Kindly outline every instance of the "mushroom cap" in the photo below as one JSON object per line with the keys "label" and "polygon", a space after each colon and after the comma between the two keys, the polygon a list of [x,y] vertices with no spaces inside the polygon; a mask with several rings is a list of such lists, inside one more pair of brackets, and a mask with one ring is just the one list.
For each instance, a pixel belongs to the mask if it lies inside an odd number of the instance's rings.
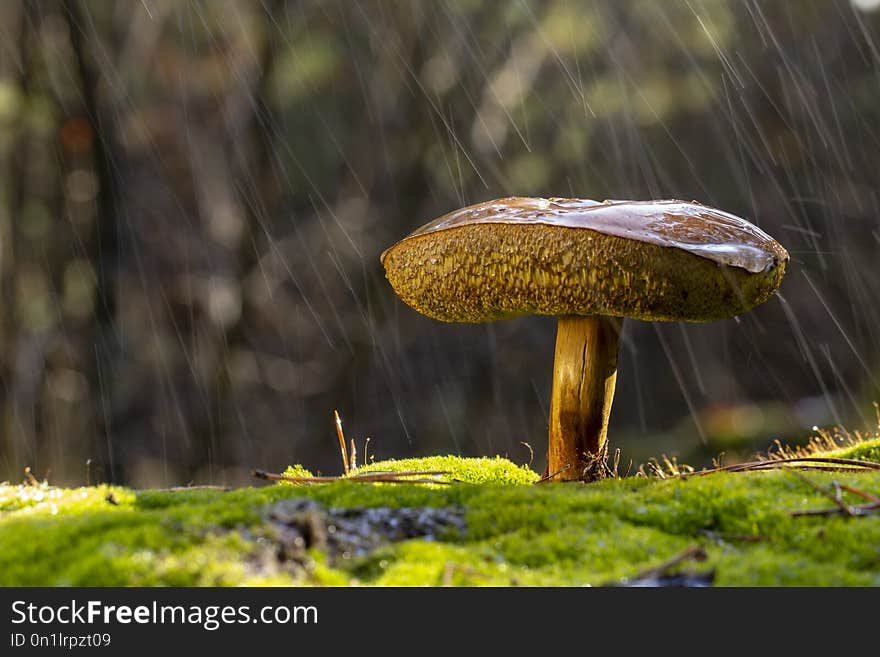
{"label": "mushroom cap", "polygon": [[428,223],[386,250],[381,258],[392,287],[405,303],[429,317],[448,322],[482,322],[531,314],[560,315],[603,315],[657,321],[709,321],[737,315],[765,301],[780,285],[789,256],[786,250],[766,233],[742,218],[698,203],[669,200],[643,202],[511,197],[473,205],[450,213]]}

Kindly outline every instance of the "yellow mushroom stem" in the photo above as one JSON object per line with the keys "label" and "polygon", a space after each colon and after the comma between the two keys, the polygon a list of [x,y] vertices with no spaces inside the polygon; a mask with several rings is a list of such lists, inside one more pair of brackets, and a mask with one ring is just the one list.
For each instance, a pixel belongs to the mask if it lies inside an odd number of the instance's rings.
{"label": "yellow mushroom stem", "polygon": [[553,481],[568,480],[593,481],[604,477],[607,452],[607,430],[616,382],[620,323],[618,319],[602,316],[567,316],[559,316],[556,342],[549,428],[548,474],[553,475]]}

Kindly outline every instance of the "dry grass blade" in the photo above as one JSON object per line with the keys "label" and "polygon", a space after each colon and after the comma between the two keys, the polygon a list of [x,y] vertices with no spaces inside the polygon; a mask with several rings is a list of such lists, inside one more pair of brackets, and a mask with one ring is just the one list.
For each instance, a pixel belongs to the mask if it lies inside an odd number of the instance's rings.
{"label": "dry grass blade", "polygon": [[[841,448],[854,447],[867,440],[880,437],[880,431],[850,431],[843,427],[838,426],[828,429],[814,426],[813,431],[817,434],[811,436],[807,444],[802,446],[793,446],[783,445],[779,440],[775,440],[775,448],[767,452],[770,460],[784,458],[805,457],[823,454]],[[878,422],[877,429],[880,430],[880,406],[874,401],[874,406],[878,416]]]}
{"label": "dry grass blade", "polygon": [[621,455],[621,451],[620,448],[616,448],[613,455],[612,460],[612,465],[610,469],[610,476],[616,479],[620,478],[619,471],[619,467]]}
{"label": "dry grass blade", "polygon": [[637,476],[654,477],[661,479],[684,477],[691,475],[695,472],[694,468],[690,465],[679,463],[676,457],[670,457],[664,454],[659,459],[655,457],[649,458],[647,462],[640,465],[637,472]]}

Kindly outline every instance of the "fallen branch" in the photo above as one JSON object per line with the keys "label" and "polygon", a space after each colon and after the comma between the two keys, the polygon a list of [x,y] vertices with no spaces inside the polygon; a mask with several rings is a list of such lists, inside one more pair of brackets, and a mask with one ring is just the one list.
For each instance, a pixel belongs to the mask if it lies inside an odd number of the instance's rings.
{"label": "fallen branch", "polygon": [[871,461],[831,457],[793,457],[787,458],[754,461],[713,468],[690,473],[694,477],[719,472],[735,472],[789,468],[812,469],[824,471],[880,470],[880,463]]}

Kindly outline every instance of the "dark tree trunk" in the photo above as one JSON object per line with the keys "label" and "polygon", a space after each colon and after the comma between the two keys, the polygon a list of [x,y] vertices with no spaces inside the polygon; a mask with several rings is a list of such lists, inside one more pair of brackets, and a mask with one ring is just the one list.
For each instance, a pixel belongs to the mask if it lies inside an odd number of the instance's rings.
{"label": "dark tree trunk", "polygon": [[[4,309],[0,314],[2,325],[2,360],[0,368],[4,434],[3,452],[4,456],[3,469],[16,477],[26,465],[31,465],[35,452],[36,434],[33,392],[22,374],[31,375],[33,372],[22,372],[25,365],[30,365],[23,343],[25,337],[22,333],[18,316],[16,249],[20,240],[17,227],[27,200],[28,180],[28,157],[30,134],[26,127],[26,117],[23,111],[19,116],[17,138],[8,167],[10,184],[8,223],[2,227],[0,262],[0,276]],[[20,7],[19,39],[17,46],[19,71],[18,82],[20,97],[26,101],[31,95],[33,64],[32,41],[39,15],[34,3],[23,1]]]}
{"label": "dark tree trunk", "polygon": [[90,257],[96,269],[96,279],[94,314],[94,367],[90,375],[94,409],[98,427],[97,438],[104,440],[102,445],[94,445],[95,457],[106,464],[105,470],[111,481],[116,479],[114,452],[114,387],[120,343],[116,322],[117,310],[117,283],[120,251],[119,246],[118,211],[119,176],[115,158],[117,151],[114,126],[107,119],[100,97],[99,83],[100,79],[88,54],[88,47],[84,32],[86,25],[78,0],[64,0],[64,12],[69,30],[70,42],[81,84],[83,107],[95,138],[93,146],[94,165],[99,187],[96,200],[97,214],[90,245]]}

